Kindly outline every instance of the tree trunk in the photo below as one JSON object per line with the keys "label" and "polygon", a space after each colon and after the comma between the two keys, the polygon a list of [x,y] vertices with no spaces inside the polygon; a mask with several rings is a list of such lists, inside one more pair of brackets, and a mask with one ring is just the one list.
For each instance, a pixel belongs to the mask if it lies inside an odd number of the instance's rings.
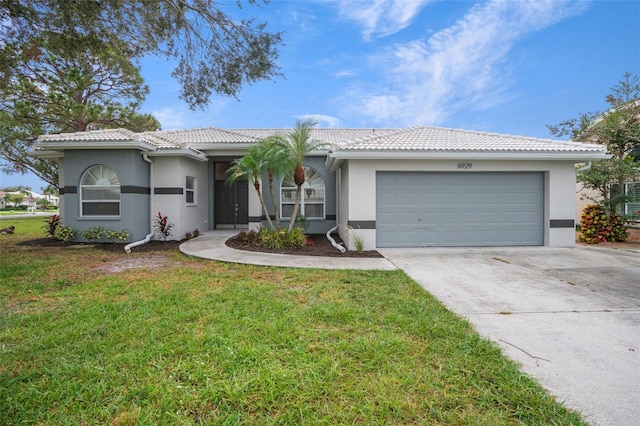
{"label": "tree trunk", "polygon": [[301,199],[301,192],[302,186],[298,185],[296,189],[296,196],[294,204],[294,208],[292,213],[287,232],[290,232],[294,228],[296,219],[298,215],[299,208]]}
{"label": "tree trunk", "polygon": [[257,192],[263,211],[266,217],[266,219],[271,230],[275,230],[275,228],[272,221],[271,220],[269,213],[260,189],[260,184],[258,180],[254,180],[254,187]]}
{"label": "tree trunk", "polygon": [[305,180],[305,175],[303,167],[301,165],[297,165],[294,172],[294,181],[298,187],[300,187],[304,184]]}
{"label": "tree trunk", "polygon": [[277,229],[281,228],[280,227],[280,218],[279,207],[276,203],[276,199],[274,187],[273,182],[274,181],[274,177],[273,172],[269,171],[268,173],[269,185],[269,189],[272,205],[274,209],[276,225]]}

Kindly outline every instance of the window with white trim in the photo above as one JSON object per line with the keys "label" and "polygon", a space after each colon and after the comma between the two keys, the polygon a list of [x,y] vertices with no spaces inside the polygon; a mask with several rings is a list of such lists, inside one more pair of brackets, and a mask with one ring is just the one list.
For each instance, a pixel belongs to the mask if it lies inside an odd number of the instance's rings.
{"label": "window with white trim", "polygon": [[[325,216],[325,184],[323,179],[319,172],[311,167],[303,166],[306,178],[305,182],[302,186],[301,200],[298,215],[303,216],[308,219],[323,219]],[[293,212],[295,202],[296,190],[296,186],[292,173],[283,178],[281,185],[281,196],[280,200],[281,208],[281,217],[286,218],[290,218]]]}
{"label": "window with white trim", "polygon": [[186,203],[189,204],[195,204],[196,200],[196,178],[188,176],[187,175],[185,185],[185,189]]}
{"label": "window with white trim", "polygon": [[116,172],[107,166],[101,165],[94,165],[85,171],[80,180],[80,192],[81,216],[120,216],[120,199],[121,191],[119,178]]}

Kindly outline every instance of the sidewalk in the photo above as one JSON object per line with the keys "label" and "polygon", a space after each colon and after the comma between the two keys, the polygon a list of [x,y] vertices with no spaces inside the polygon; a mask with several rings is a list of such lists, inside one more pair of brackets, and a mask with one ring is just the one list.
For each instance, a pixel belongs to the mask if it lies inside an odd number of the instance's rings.
{"label": "sidewalk", "polygon": [[196,238],[187,241],[180,245],[180,251],[185,254],[203,258],[227,262],[266,266],[292,267],[299,268],[340,269],[369,270],[393,270],[397,269],[391,262],[384,258],[327,257],[319,256],[305,256],[285,255],[255,252],[235,249],[226,246],[225,241],[239,232],[232,230],[208,231]]}

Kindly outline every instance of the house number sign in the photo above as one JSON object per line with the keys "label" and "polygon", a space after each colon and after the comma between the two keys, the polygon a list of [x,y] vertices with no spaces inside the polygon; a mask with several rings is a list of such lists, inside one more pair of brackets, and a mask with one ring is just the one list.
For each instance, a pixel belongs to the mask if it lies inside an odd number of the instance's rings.
{"label": "house number sign", "polygon": [[471,169],[472,167],[472,163],[458,163],[457,168],[460,169]]}

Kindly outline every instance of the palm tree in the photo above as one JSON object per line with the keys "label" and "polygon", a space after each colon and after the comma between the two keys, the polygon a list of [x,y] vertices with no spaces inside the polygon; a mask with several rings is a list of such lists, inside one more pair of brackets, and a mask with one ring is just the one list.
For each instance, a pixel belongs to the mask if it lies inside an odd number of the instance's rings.
{"label": "palm tree", "polygon": [[289,146],[284,138],[277,136],[271,136],[263,140],[251,149],[256,151],[255,155],[258,155],[266,161],[267,166],[266,170],[268,179],[269,192],[273,208],[274,208],[276,227],[280,229],[280,212],[276,200],[274,182],[274,178],[285,174],[294,168],[293,158],[289,153]]}
{"label": "palm tree", "polygon": [[262,176],[267,168],[267,163],[258,150],[254,149],[250,149],[247,154],[233,161],[232,166],[227,170],[228,177],[226,181],[227,185],[233,185],[239,179],[244,178],[253,183],[253,185],[257,193],[264,213],[271,230],[274,230],[275,228],[268,212],[261,190],[261,183]]}
{"label": "palm tree", "polygon": [[293,176],[296,187],[296,194],[294,206],[288,229],[288,233],[292,230],[295,224],[301,200],[302,186],[305,182],[306,178],[302,163],[305,157],[313,151],[319,148],[323,143],[318,140],[311,139],[311,132],[318,123],[316,119],[307,119],[305,120],[298,120],[294,129],[287,137],[287,141],[289,145],[290,155],[295,165],[293,172]]}
{"label": "palm tree", "polygon": [[52,185],[47,185],[49,186],[43,187],[41,188],[42,192],[42,194],[46,196],[48,202],[52,201],[51,200],[51,196],[58,196],[59,192],[57,188],[56,187]]}

